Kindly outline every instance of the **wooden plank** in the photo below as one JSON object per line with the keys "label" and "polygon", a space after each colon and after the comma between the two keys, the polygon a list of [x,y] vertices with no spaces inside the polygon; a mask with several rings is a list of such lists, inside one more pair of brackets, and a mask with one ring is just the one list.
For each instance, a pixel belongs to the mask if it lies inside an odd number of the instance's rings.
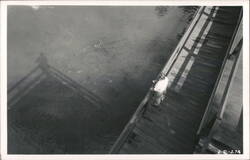
{"label": "wooden plank", "polygon": [[[231,16],[219,15],[232,10],[228,9],[222,8],[223,11],[218,10],[218,17],[213,19],[214,21],[223,20],[221,24],[213,23],[209,32],[208,33],[208,42],[203,44],[197,56],[195,56],[195,60],[191,69],[182,87],[178,92],[175,92],[171,89],[174,88],[174,84],[166,94],[166,98],[158,109],[151,106],[148,106],[143,114],[136,123],[136,127],[132,130],[137,134],[139,141],[133,140],[141,147],[137,152],[144,153],[153,151],[153,148],[145,147],[145,151],[143,146],[151,144],[152,147],[160,149],[166,153],[192,153],[195,142],[195,138],[198,127],[213,87],[217,78],[223,60],[225,56],[226,50],[233,32],[234,25],[228,25],[227,21],[231,20]],[[237,22],[237,19],[233,20]],[[177,73],[177,75],[181,73]]]}

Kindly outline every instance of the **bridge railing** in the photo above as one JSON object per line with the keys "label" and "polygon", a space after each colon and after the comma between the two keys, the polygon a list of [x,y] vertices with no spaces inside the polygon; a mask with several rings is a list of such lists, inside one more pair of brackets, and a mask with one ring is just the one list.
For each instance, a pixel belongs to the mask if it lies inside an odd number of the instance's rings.
{"label": "bridge railing", "polygon": [[[195,27],[199,21],[206,7],[203,6],[199,8],[194,15],[193,18],[192,22],[190,23],[187,29],[173,52],[164,67],[158,75],[156,79],[157,80],[159,80],[162,75],[168,76],[166,75],[168,75],[176,60],[180,54],[180,52],[183,48],[188,40],[190,36],[193,32]],[[112,147],[109,153],[118,153],[122,146],[128,138],[131,132],[135,126],[135,123],[142,114],[146,107],[151,96],[151,91],[149,90],[146,95],[145,97],[139,105],[132,117],[125,127],[116,141]],[[153,88],[154,84],[150,87]]]}
{"label": "bridge railing", "polygon": [[[236,51],[236,55],[237,54],[234,58],[234,63],[233,61],[232,69],[230,73],[221,99],[219,105],[218,111],[214,115],[210,115],[210,117],[213,116],[216,118],[212,119],[212,124],[211,122],[207,120],[207,124],[209,124],[209,128],[208,129],[206,123],[204,123],[204,125],[202,129],[206,131],[204,132],[209,132],[207,133],[201,133],[204,135],[200,136],[203,140],[204,141],[200,141],[198,145],[201,145],[202,147],[200,151],[198,152],[202,153],[206,153],[206,150],[210,147],[208,147],[217,131],[221,126],[221,125],[223,122],[223,115],[224,115],[227,104],[227,102],[230,90],[232,86],[235,75],[236,74],[239,63],[240,56],[242,56],[242,47],[241,49]],[[238,44],[241,48],[242,44],[242,40]],[[224,145],[226,145],[231,142],[224,142],[223,141]],[[223,145],[221,146],[216,146],[218,147],[222,147],[223,149]],[[196,148],[199,149],[199,147]],[[220,150],[216,151],[217,152]]]}
{"label": "bridge railing", "polygon": [[[222,82],[223,74],[224,72],[225,74],[225,67],[228,61],[228,59],[234,48],[236,42],[236,48],[242,46],[239,46],[242,41],[240,42],[236,40],[236,35],[240,32],[239,28],[242,23],[242,9],[238,19],[237,25],[235,29],[232,37],[230,41],[229,46],[227,49],[226,55],[224,59],[218,76],[211,95],[208,102],[205,112],[202,119],[199,127],[197,131],[197,135],[200,136],[209,130],[209,128],[214,128],[223,117],[223,115],[226,105],[228,95],[228,91],[229,91],[233,81],[235,74],[236,69],[237,71],[238,58],[240,55],[240,51],[236,51],[238,52],[236,58],[234,59],[234,63],[231,69],[232,69],[228,78],[227,79],[226,84],[223,88],[223,90],[221,90],[220,86]],[[218,98],[218,92],[222,92],[224,94]]]}

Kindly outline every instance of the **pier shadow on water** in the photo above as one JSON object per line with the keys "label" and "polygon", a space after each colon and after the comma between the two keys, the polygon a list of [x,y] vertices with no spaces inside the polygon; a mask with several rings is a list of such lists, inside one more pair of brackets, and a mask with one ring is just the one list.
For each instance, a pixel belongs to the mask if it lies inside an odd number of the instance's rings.
{"label": "pier shadow on water", "polygon": [[82,97],[75,91],[70,88],[68,84],[55,78],[52,74],[48,74],[42,81],[33,88],[8,110],[8,153],[14,153],[16,154],[21,153],[26,154],[49,153],[58,153],[56,154],[65,153],[106,153],[111,146],[112,142],[112,128],[108,127],[112,122],[110,117],[112,112],[108,112],[106,106],[101,107],[91,102],[86,98]]}

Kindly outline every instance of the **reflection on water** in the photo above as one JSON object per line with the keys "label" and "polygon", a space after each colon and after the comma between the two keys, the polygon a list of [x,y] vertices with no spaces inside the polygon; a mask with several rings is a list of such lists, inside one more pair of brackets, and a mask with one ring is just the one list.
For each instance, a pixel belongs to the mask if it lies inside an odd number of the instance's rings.
{"label": "reflection on water", "polygon": [[[80,96],[66,85],[57,79],[50,75],[34,88],[16,104],[12,108],[8,113],[9,118],[8,120],[10,127],[10,142],[16,143],[9,146],[10,151],[14,152],[31,153],[41,152],[44,153],[84,153],[99,152],[101,153],[107,150],[114,138],[114,134],[109,126],[112,123],[110,117],[111,115],[106,108],[99,108],[89,101]],[[27,145],[33,147],[33,149],[26,149]],[[19,139],[17,144],[15,140]],[[103,146],[98,144],[105,144]]]}
{"label": "reflection on water", "polygon": [[156,8],[155,6],[155,11],[156,11],[158,16],[161,17],[167,14],[168,8],[168,6],[157,6]]}
{"label": "reflection on water", "polygon": [[192,15],[196,12],[199,7],[197,6],[179,6],[179,8],[181,8],[183,12],[183,14],[189,15],[188,16],[187,21],[191,21],[192,17]]}
{"label": "reflection on water", "polygon": [[169,7],[165,6],[147,7],[51,7],[12,7],[8,9],[8,87],[10,87],[27,74],[27,72],[35,67],[35,60],[42,51],[48,58],[50,64],[85,87],[97,96],[102,98],[109,106],[99,109],[91,103],[82,99],[74,92],[65,86],[65,84],[49,76],[19,101],[8,114],[8,153],[107,153],[110,148],[146,93],[152,82],[167,60],[186,28],[197,7]]}

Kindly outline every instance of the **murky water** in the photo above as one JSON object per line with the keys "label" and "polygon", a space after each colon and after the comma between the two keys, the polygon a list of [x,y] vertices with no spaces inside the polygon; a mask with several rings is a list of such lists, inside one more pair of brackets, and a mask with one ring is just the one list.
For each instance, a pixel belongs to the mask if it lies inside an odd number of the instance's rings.
{"label": "murky water", "polygon": [[98,110],[82,101],[73,93],[51,77],[49,77],[17,103],[17,111],[9,114],[9,119],[15,127],[9,129],[9,153],[107,153],[110,148],[150,87],[152,81],[163,67],[191,19],[196,8],[192,7],[77,7],[48,6],[50,7],[8,7],[8,87],[12,86],[37,65],[35,61],[42,51],[47,56],[50,64],[95,94],[108,104],[107,108]]}

